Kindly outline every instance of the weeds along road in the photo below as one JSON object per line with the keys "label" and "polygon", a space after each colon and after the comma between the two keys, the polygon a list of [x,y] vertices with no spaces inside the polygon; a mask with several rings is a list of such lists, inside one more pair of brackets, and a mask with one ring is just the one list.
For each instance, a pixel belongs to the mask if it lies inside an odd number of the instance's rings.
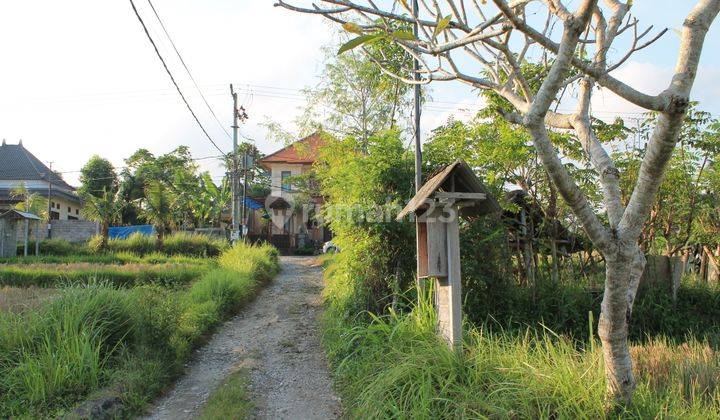
{"label": "weeds along road", "polygon": [[185,374],[176,384],[150,411],[149,419],[174,419],[195,418],[201,413],[203,405],[209,396],[228,375],[239,369],[246,369],[250,380],[249,393],[255,407],[252,413],[252,418],[332,419],[340,416],[340,402],[333,392],[324,354],[320,344],[318,317],[321,312],[322,270],[311,257],[281,257],[282,272],[257,297],[253,303],[218,329],[207,344],[197,351]]}

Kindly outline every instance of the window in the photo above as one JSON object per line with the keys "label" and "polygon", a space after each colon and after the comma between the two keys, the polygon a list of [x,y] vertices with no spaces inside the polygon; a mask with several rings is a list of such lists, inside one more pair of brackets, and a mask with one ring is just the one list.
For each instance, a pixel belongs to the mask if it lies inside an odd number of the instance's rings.
{"label": "window", "polygon": [[68,206],[68,213],[70,214],[72,211],[70,206]]}
{"label": "window", "polygon": [[76,209],[75,212],[76,215],[79,215],[79,209]]}
{"label": "window", "polygon": [[289,179],[292,175],[291,171],[282,171],[281,174],[281,187],[282,191],[291,191],[292,187],[289,181]]}

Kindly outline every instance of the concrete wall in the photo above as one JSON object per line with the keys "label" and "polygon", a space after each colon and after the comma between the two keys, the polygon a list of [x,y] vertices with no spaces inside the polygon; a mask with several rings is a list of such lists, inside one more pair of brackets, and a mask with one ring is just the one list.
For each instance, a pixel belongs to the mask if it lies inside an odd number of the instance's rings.
{"label": "concrete wall", "polygon": [[99,226],[98,222],[78,220],[52,220],[52,238],[64,239],[73,242],[82,242],[86,241],[95,235],[99,233]]}

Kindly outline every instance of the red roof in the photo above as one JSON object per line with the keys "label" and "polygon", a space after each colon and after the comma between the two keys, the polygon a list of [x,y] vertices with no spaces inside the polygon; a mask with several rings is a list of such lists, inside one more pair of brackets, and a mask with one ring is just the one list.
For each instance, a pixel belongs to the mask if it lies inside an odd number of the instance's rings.
{"label": "red roof", "polygon": [[260,164],[268,170],[270,167],[269,163],[311,164],[314,163],[318,156],[319,149],[326,144],[319,133],[316,133],[295,142],[259,160]]}

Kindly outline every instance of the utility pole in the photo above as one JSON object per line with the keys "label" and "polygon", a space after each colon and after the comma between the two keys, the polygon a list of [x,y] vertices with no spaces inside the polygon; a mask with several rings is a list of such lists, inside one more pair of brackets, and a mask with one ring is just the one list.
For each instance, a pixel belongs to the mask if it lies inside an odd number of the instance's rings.
{"label": "utility pole", "polygon": [[241,235],[245,241],[245,234],[244,229],[247,224],[246,197],[247,185],[248,177],[247,173],[249,168],[249,159],[248,150],[246,146],[245,148],[243,158],[242,171],[243,169],[243,187],[242,191],[241,218]]}
{"label": "utility pole", "polygon": [[[420,121],[421,114],[420,99],[420,85],[416,83],[414,86],[414,116],[415,170],[415,191],[416,195],[422,186],[422,157],[421,144]],[[419,27],[417,22],[419,21],[419,13],[418,0],[413,0],[413,13],[415,22],[413,25],[413,33],[416,39],[418,39],[419,33]],[[417,275],[416,280],[418,288],[423,291],[427,290],[427,284],[419,278],[422,271],[419,257],[418,256],[416,270]],[[421,250],[421,223],[416,219],[416,249]],[[413,79],[417,82],[419,79],[419,62],[415,57],[413,60]]]}
{"label": "utility pole", "polygon": [[230,84],[230,89],[233,100],[233,107],[232,111],[233,117],[233,148],[231,157],[232,161],[231,176],[232,213],[231,232],[231,241],[236,238],[238,227],[238,190],[237,186],[238,164],[237,158],[238,138],[238,123],[237,100],[237,94],[234,90],[232,84]]}
{"label": "utility pole", "polygon": [[51,232],[52,227],[51,222],[52,216],[51,218],[52,210],[51,206],[52,188],[52,169],[53,161],[49,162],[48,185],[47,209],[47,239],[51,239],[52,231]]}
{"label": "utility pole", "polygon": [[[415,192],[417,193],[422,184],[422,157],[421,144],[420,121],[421,115],[420,92],[420,85],[416,83],[414,86],[414,114],[415,136]],[[418,23],[419,15],[418,0],[413,0],[413,13],[415,18],[415,22],[413,28],[413,32],[416,39],[418,39],[419,33]],[[419,63],[416,57],[413,60],[413,77],[416,82],[420,79],[419,72]]]}

